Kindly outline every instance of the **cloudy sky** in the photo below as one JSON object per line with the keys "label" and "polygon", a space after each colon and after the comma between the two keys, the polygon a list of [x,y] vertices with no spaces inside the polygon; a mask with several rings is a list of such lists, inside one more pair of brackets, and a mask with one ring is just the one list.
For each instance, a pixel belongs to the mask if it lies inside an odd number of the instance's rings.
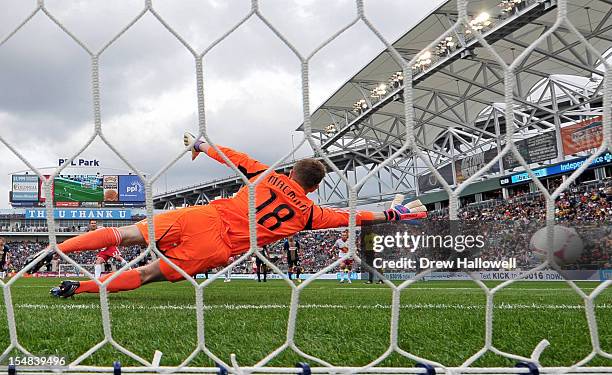
{"label": "cloudy sky", "polygon": [[[154,174],[182,150],[182,134],[185,129],[197,133],[197,104],[194,61],[189,52],[150,14],[146,15],[100,56],[101,101],[103,133],[142,172]],[[90,56],[40,11],[27,25],[0,47],[0,135],[37,167],[57,166],[57,159],[70,156],[83,146],[93,132]],[[205,57],[205,101],[209,134],[215,142],[248,152],[260,160],[271,163],[289,152],[302,136],[296,129],[302,121],[302,106],[299,61],[259,19],[251,18]],[[261,12],[305,55],[352,19],[356,14],[355,0],[261,0]],[[248,13],[251,1],[245,0],[153,0],[154,9],[196,50],[202,50]],[[384,46],[359,22],[315,56],[310,64],[312,111],[381,50]],[[46,8],[92,50],[98,50],[143,9],[144,0],[45,0]],[[388,40],[394,41],[443,1],[397,0],[365,0],[367,15]],[[232,171],[204,158],[192,164],[186,155],[154,186],[154,193],[229,175]],[[0,0],[0,41],[32,12],[36,4],[34,0]],[[8,207],[9,174],[28,168],[0,143],[0,208]],[[103,173],[129,170],[101,140],[97,139],[80,157],[101,160]],[[310,146],[304,146],[295,155],[311,155]]]}

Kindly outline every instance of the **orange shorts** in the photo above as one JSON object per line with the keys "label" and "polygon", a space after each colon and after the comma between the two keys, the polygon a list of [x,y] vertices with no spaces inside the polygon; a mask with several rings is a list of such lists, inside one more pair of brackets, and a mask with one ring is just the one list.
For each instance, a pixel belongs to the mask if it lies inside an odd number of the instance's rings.
{"label": "orange shorts", "polygon": [[[154,216],[154,230],[156,246],[170,261],[183,270],[189,275],[193,276],[213,268],[226,265],[231,253],[231,249],[228,245],[227,232],[215,207],[210,205],[185,208],[167,212]],[[164,260],[160,260],[160,267],[161,271],[168,281],[174,282],[184,279],[182,275]],[[147,218],[135,224],[145,239],[149,243],[148,225]]]}

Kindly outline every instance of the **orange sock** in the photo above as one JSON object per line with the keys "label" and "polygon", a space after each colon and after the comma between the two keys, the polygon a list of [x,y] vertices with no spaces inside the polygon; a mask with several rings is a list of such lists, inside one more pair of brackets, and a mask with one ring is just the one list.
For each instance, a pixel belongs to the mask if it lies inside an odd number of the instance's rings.
{"label": "orange sock", "polygon": [[[122,291],[131,290],[139,288],[142,284],[139,270],[133,269],[124,272],[118,276],[107,286],[107,290],[112,293]],[[89,281],[80,282],[80,287],[76,290],[76,294],[85,293],[99,293],[99,287],[95,281],[91,280]],[[99,281],[102,282],[110,277],[115,273],[111,273],[100,278]]]}
{"label": "orange sock", "polygon": [[82,234],[67,240],[58,245],[58,248],[65,253],[90,250],[96,250],[107,247],[120,245],[121,241],[121,236],[117,228],[101,228],[94,231]]}

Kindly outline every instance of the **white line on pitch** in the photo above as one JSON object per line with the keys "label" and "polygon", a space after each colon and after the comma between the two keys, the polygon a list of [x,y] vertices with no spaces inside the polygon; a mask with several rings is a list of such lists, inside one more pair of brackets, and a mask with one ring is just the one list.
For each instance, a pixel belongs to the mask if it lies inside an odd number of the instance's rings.
{"label": "white line on pitch", "polygon": [[[406,291],[413,290],[467,290],[482,291],[482,289],[477,287],[410,287],[410,286],[405,289]],[[501,290],[508,290],[524,292],[525,291],[569,291],[574,292],[574,290],[569,288],[505,288]],[[336,287],[333,289],[348,290],[373,290],[390,291],[390,289],[383,286],[378,287]],[[593,290],[596,288],[579,288],[585,290]]]}
{"label": "white line on pitch", "polygon": [[[583,310],[585,306],[577,304],[519,304],[502,303],[493,305],[495,309],[508,310],[532,309],[541,310],[563,310],[567,309],[578,310]],[[429,309],[452,310],[480,310],[485,308],[485,304],[457,304],[435,303],[416,303],[414,304],[401,304],[399,308],[406,309]],[[98,310],[101,306],[94,304],[67,304],[17,304],[16,307],[21,309],[42,310]],[[290,305],[282,304],[219,304],[215,305],[205,305],[204,310],[255,310],[278,309],[288,309]],[[384,304],[361,305],[318,304],[304,304],[299,306],[300,309],[330,309],[353,310],[376,309],[390,309],[392,305]],[[135,310],[195,310],[195,305],[143,305],[111,304],[111,309]],[[595,307],[601,309],[612,309],[612,304],[600,304]]]}

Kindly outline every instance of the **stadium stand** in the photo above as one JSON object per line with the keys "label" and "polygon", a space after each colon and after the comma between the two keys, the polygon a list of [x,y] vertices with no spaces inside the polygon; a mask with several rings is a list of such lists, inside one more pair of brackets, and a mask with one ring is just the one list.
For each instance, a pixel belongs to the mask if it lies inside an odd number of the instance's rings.
{"label": "stadium stand", "polygon": [[[556,201],[556,217],[559,222],[590,221],[604,221],[612,218],[612,180],[605,180],[573,187]],[[545,203],[541,193],[532,193],[518,194],[506,200],[501,199],[469,204],[459,210],[459,220],[464,222],[485,220],[491,222],[545,220]],[[322,230],[320,231],[305,231],[296,236],[302,245],[301,264],[305,273],[313,273],[333,262],[338,255],[330,250],[340,234],[340,230]],[[48,244],[44,241],[14,240],[7,244],[12,250],[12,271],[19,270],[27,257],[43,249]],[[608,237],[603,239],[599,251],[595,248],[592,252],[584,254],[579,264],[590,269],[609,268],[612,263],[612,255],[602,250],[612,245],[612,232]],[[505,256],[516,256],[521,267],[525,268],[538,262],[530,253],[505,254],[499,249],[489,249],[484,259],[498,259]],[[286,270],[286,255],[283,249],[283,240],[269,246],[269,253],[281,269]],[[96,252],[73,253],[72,258],[79,264],[93,264]],[[128,261],[137,257],[143,249],[136,246],[119,248]],[[26,226],[16,226],[8,229],[18,232],[46,232],[46,227]],[[437,220],[448,220],[448,209],[444,208],[430,212],[430,218]],[[233,273],[252,273],[251,263],[243,263],[233,269]],[[86,224],[76,227],[61,227],[60,231],[71,232],[86,231]],[[529,238],[522,239],[528,242]]]}

